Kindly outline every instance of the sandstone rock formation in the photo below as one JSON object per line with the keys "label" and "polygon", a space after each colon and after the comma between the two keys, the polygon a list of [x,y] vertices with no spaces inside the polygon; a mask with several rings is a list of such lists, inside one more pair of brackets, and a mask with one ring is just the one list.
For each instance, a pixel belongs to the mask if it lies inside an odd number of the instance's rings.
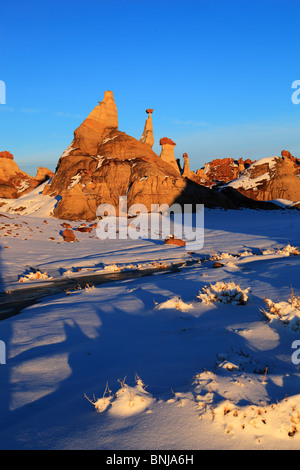
{"label": "sandstone rock formation", "polygon": [[74,233],[72,229],[66,228],[62,233],[62,234],[64,241],[69,242],[75,242],[76,240],[75,234]]}
{"label": "sandstone rock formation", "polygon": [[51,171],[46,168],[39,167],[36,177],[32,177],[25,172],[22,171],[14,160],[13,156],[10,152],[4,151],[0,153],[0,198],[15,199],[37,187],[40,184],[46,180],[46,174],[49,178],[54,175]]}
{"label": "sandstone rock formation", "polygon": [[164,244],[167,244],[179,246],[185,246],[186,244],[186,242],[181,239],[175,238],[174,236],[170,236],[170,238],[165,239]]}
{"label": "sandstone rock formation", "polygon": [[71,147],[78,150],[77,154],[81,154],[96,155],[98,146],[104,139],[106,135],[111,129],[118,129],[118,117],[117,110],[112,91],[105,91],[103,101],[98,104],[78,128],[74,131],[74,138]]}
{"label": "sandstone rock formation", "polygon": [[272,157],[260,159],[254,163],[237,179],[228,184],[228,186],[235,189],[249,198],[259,201],[282,199],[295,202],[300,201],[300,186],[299,182],[300,172],[300,161],[293,157],[289,152],[283,151],[281,157]]}
{"label": "sandstone rock formation", "polygon": [[146,113],[148,114],[148,118],[146,120],[144,130],[141,138],[140,141],[147,144],[152,148],[154,143],[153,130],[152,117],[153,109],[146,109]]}
{"label": "sandstone rock formation", "polygon": [[38,167],[38,169],[35,177],[33,178],[41,183],[53,177],[54,175],[54,173],[52,171],[45,167]]}
{"label": "sandstone rock formation", "polygon": [[205,165],[204,169],[197,170],[196,175],[197,179],[199,183],[209,187],[216,185],[228,183],[238,178],[243,172],[247,168],[254,162],[248,159],[244,161],[241,157],[239,160],[235,160],[232,158],[224,158],[222,159],[215,159]]}
{"label": "sandstone rock formation", "polygon": [[[104,99],[90,114],[74,133],[73,141],[59,159],[55,175],[42,192],[59,199],[54,211],[54,217],[66,220],[95,220],[98,206],[105,203],[113,205],[118,216],[119,198],[126,196],[128,208],[135,204],[142,204],[150,211],[152,205],[166,204],[170,206],[174,203],[185,204],[204,204],[208,207],[238,208],[233,198],[200,185],[189,179],[182,176],[174,155],[175,143],[167,138],[160,139],[162,150],[160,157],[153,151],[149,142],[138,140],[118,130],[118,120],[116,107],[111,92],[105,92]],[[243,202],[246,206],[248,200],[245,196]],[[251,205],[259,204],[250,200]],[[237,193],[241,199],[244,197]],[[150,116],[152,110],[148,110]]]}
{"label": "sandstone rock formation", "polygon": [[174,152],[174,148],[176,144],[170,139],[166,137],[160,139],[160,144],[162,148],[161,151],[160,158],[165,162],[169,164],[175,169],[178,174],[180,174],[177,162],[176,163]]}
{"label": "sandstone rock formation", "polygon": [[192,173],[190,169],[189,162],[189,158],[186,152],[185,154],[184,152],[183,156],[184,164],[183,171],[182,175],[185,177],[190,178],[192,175]]}

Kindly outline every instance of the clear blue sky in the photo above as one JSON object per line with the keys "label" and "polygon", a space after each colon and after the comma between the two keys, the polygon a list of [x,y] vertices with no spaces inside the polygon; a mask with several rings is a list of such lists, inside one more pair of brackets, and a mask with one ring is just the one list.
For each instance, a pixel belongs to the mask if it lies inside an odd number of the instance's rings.
{"label": "clear blue sky", "polygon": [[300,31],[300,0],[116,0],[112,1],[91,0],[13,1],[1,3],[0,21],[1,56],[0,79],[5,81],[7,89],[6,105],[0,105],[0,150],[10,150],[22,169],[34,175],[38,166],[46,166],[54,170],[59,157],[72,140],[73,132],[103,96],[105,90],[112,90],[118,107],[119,129],[137,138],[141,136],[146,116],[145,108],[154,108],[153,118],[155,143],[154,150],[160,153],[159,138],[167,136],[176,142],[175,152],[178,157],[184,152],[189,153],[191,168],[195,170],[214,158],[229,157],[259,158],[278,154],[285,148],[300,158],[300,105],[291,104],[292,82],[300,79],[299,39]]}

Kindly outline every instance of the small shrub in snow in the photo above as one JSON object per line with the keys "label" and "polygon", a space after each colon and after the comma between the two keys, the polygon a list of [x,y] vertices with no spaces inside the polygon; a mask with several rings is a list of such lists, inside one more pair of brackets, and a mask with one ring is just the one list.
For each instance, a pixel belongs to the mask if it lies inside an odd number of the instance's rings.
{"label": "small shrub in snow", "polygon": [[104,270],[110,272],[118,272],[122,270],[123,270],[123,268],[118,266],[114,263],[115,264],[109,265],[104,266]]}
{"label": "small shrub in snow", "polygon": [[132,387],[126,384],[124,377],[123,381],[119,380],[121,388],[113,395],[107,384],[102,398],[91,400],[85,395],[89,402],[93,404],[97,412],[101,413],[108,409],[109,413],[115,416],[126,417],[139,413],[147,409],[154,401],[152,395],[145,390],[146,386],[136,374],[136,385]]}
{"label": "small shrub in snow", "polygon": [[193,309],[194,307],[192,303],[188,304],[183,301],[182,300],[179,296],[176,296],[160,304],[157,304],[155,308],[159,310],[164,309],[176,309],[181,311],[185,311]]}
{"label": "small shrub in snow", "polygon": [[233,282],[227,282],[229,283],[221,282],[217,282],[216,284],[207,286],[204,287],[197,297],[199,299],[205,304],[210,304],[216,302],[221,302],[227,304],[236,303],[234,304],[242,305],[246,304],[249,298],[250,287],[243,290],[237,285]]}
{"label": "small shrub in snow", "polygon": [[265,298],[266,309],[262,309],[260,310],[266,317],[269,321],[279,321],[288,326],[291,330],[295,331],[299,331],[300,327],[300,296],[294,296],[292,291],[291,297],[287,301],[283,301],[275,303],[270,299]]}
{"label": "small shrub in snow", "polygon": [[292,246],[289,244],[284,247],[278,250],[272,249],[263,250],[262,253],[263,255],[276,254],[280,254],[286,256],[295,255],[299,255],[300,253],[300,251],[298,247]]}
{"label": "small shrub in snow", "polygon": [[210,260],[219,261],[217,260],[232,259],[237,258],[237,256],[235,256],[229,253],[223,252],[225,253],[219,253],[213,250],[212,249],[213,254],[211,255]]}
{"label": "small shrub in snow", "polygon": [[90,284],[87,283],[85,286],[85,291],[90,292],[88,291],[92,291],[95,287],[92,283]]}
{"label": "small shrub in snow", "polygon": [[43,273],[37,270],[35,270],[19,278],[19,282],[29,282],[35,280],[51,280],[54,278],[49,276],[48,277],[47,271]]}

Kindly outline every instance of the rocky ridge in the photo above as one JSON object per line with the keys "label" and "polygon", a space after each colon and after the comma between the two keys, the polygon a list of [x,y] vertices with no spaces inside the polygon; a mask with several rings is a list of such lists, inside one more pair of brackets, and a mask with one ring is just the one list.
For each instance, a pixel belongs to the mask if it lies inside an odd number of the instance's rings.
{"label": "rocky ridge", "polygon": [[18,199],[20,196],[29,192],[48,179],[52,177],[54,173],[48,169],[43,167],[38,168],[36,176],[33,177],[21,170],[15,161],[13,155],[7,151],[2,151],[0,154],[0,197],[7,199]]}

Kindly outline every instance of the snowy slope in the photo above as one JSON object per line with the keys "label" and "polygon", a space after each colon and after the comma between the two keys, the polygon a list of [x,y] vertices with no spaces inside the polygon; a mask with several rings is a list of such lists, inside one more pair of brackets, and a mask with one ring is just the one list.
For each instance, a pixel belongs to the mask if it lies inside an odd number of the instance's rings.
{"label": "snowy slope", "polygon": [[[260,159],[255,162],[247,169],[243,173],[240,177],[233,181],[227,184],[234,189],[243,188],[244,190],[255,189],[259,188],[259,186],[265,182],[271,179],[272,170],[276,167],[277,160],[281,160],[280,157],[273,156],[275,157],[268,157]],[[257,167],[262,167],[263,165],[267,165],[266,171],[255,178],[251,177],[252,172],[254,172]]]}
{"label": "snowy slope", "polygon": [[[26,264],[45,270],[55,278],[64,274],[60,269],[91,268],[101,262],[107,266],[167,259],[199,259],[199,263],[181,268],[179,272],[171,274],[157,274],[147,278],[115,282],[97,287],[92,286],[49,297],[37,304],[23,310],[21,314],[0,322],[0,337],[7,344],[7,365],[1,365],[0,415],[3,424],[0,433],[0,449],[299,449],[300,423],[299,365],[292,362],[293,342],[299,338],[300,333],[278,318],[267,318],[263,311],[267,309],[266,298],[284,308],[292,295],[295,300],[299,294],[300,236],[298,211],[227,211],[205,210],[205,243],[202,251],[191,254],[182,247],[166,246],[151,240],[101,241],[86,233],[78,234],[79,242],[71,244],[61,242],[59,221],[52,220],[43,225],[43,219],[17,216],[4,222],[23,226],[1,233],[1,245],[11,247],[1,250],[2,282],[6,288],[16,288],[18,275],[24,273]],[[221,293],[209,302],[204,302],[201,294]],[[236,301],[239,291],[245,292],[243,305]],[[217,269],[212,268],[216,260],[225,265]],[[293,314],[300,316],[295,303]],[[52,233],[56,240],[48,240]]]}

